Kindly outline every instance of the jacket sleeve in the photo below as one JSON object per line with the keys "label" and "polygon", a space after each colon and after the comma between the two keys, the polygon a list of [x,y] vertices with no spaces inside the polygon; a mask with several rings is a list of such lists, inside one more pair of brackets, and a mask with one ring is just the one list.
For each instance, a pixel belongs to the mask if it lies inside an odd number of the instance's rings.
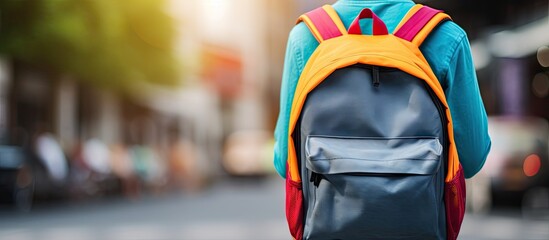
{"label": "jacket sleeve", "polygon": [[281,177],[285,178],[286,172],[286,167],[288,143],[288,131],[289,119],[294,92],[299,78],[300,72],[303,67],[303,60],[301,52],[296,47],[296,42],[300,34],[298,31],[303,31],[303,29],[299,30],[295,27],[290,34],[288,41],[285,58],[280,94],[280,108],[277,122],[274,134],[275,141],[274,150],[274,165],[276,170]]}
{"label": "jacket sleeve", "polygon": [[454,126],[455,141],[458,151],[459,158],[466,178],[472,177],[479,172],[483,165],[490,150],[491,142],[488,132],[487,116],[480,93],[468,39],[464,31],[460,41],[458,41],[455,50],[451,56],[445,78],[447,85],[445,90],[447,99],[452,115]]}

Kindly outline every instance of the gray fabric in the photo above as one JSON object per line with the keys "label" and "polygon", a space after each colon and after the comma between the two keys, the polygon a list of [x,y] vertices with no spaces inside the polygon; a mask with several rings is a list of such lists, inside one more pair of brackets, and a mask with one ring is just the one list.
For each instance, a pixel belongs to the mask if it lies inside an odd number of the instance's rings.
{"label": "gray fabric", "polygon": [[309,136],[306,141],[306,167],[314,172],[324,174],[355,173],[379,173],[412,174],[430,175],[439,170],[440,163],[439,158],[442,152],[442,147],[437,138],[360,138],[356,137],[350,138],[319,136]]}
{"label": "gray fabric", "polygon": [[[374,87],[372,83],[372,69],[368,66],[356,65],[335,71],[309,94],[302,111],[297,129],[299,134],[295,135],[303,182],[305,213],[304,239],[445,239],[446,235],[443,197],[445,164],[439,139],[444,139],[444,127],[441,122],[441,116],[422,80],[400,71],[383,68],[380,73],[380,86]],[[317,186],[310,180],[313,172],[322,176]]]}

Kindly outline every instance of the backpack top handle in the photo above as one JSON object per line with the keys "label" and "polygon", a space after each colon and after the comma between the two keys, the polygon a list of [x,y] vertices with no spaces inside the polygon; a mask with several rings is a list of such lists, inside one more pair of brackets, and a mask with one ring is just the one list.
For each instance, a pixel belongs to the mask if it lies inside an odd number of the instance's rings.
{"label": "backpack top handle", "polygon": [[351,24],[348,30],[349,34],[356,34],[360,35],[362,34],[362,30],[361,30],[359,21],[362,19],[367,18],[371,18],[373,22],[373,35],[386,35],[389,33],[385,24],[372,10],[368,8],[364,8],[354,20]]}

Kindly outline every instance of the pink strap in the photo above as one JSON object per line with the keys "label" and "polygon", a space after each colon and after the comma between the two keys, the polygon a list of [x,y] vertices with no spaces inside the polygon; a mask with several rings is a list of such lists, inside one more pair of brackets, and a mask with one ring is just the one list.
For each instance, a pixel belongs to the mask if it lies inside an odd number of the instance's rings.
{"label": "pink strap", "polygon": [[364,18],[372,18],[373,22],[373,35],[387,35],[388,31],[386,26],[382,20],[376,15],[374,14],[372,10],[368,8],[364,8],[354,20],[351,24],[348,31],[349,34],[356,34],[361,35],[362,33],[359,21]]}
{"label": "pink strap", "polygon": [[403,25],[400,28],[394,35],[408,41],[412,41],[415,37],[423,28],[434,16],[442,11],[431,8],[423,5],[421,9],[420,9]]}
{"label": "pink strap", "polygon": [[341,36],[342,34],[337,26],[325,10],[321,7],[304,14],[313,22],[313,23],[317,29],[321,36],[323,40],[327,40],[336,37]]}

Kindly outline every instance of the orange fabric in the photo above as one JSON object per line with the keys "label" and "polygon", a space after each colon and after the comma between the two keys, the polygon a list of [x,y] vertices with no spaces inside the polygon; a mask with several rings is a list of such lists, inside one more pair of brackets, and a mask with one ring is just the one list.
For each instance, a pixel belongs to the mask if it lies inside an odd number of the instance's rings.
{"label": "orange fabric", "polygon": [[437,27],[442,21],[447,20],[451,20],[450,16],[444,13],[439,13],[433,17],[416,36],[412,41],[416,46],[420,46],[427,37],[435,27]]}
{"label": "orange fabric", "polygon": [[344,35],[348,34],[346,29],[339,16],[332,6],[330,5],[324,5],[322,8],[327,12],[330,17],[334,22],[342,34]]}
{"label": "orange fabric", "polygon": [[[295,148],[295,144],[290,134],[289,140],[288,143],[288,151],[289,149],[288,156],[288,162],[287,166],[288,170],[288,176],[286,177],[295,182],[301,182],[300,172],[298,166],[296,153]],[[292,127],[295,127],[295,123],[294,126]]]}
{"label": "orange fabric", "polygon": [[[344,25],[336,12],[331,5],[325,5],[321,8],[323,8],[342,34],[342,35],[346,35],[347,31]],[[317,28],[311,19],[305,14],[302,14],[298,19],[296,24],[302,22],[304,22],[310,30],[313,35],[315,38],[319,43],[324,41],[325,40],[322,36]]]}
{"label": "orange fabric", "polygon": [[392,35],[373,36],[369,35],[345,35],[340,37],[321,43],[309,59],[299,79],[292,104],[290,119],[288,141],[288,166],[291,180],[300,182],[298,163],[292,135],[308,93],[318,85],[335,70],[341,68],[359,63],[400,69],[425,81],[432,89],[445,107],[448,121],[448,130],[450,145],[448,160],[448,173],[445,181],[450,181],[457,173],[459,169],[459,162],[455,145],[451,115],[442,87],[425,59],[416,45]]}

